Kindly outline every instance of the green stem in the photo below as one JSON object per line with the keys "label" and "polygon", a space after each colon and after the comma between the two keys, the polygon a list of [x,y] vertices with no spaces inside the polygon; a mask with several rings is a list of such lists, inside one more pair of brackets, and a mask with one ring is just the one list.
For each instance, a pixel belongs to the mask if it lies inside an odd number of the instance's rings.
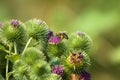
{"label": "green stem", "polygon": [[32,38],[31,36],[27,43],[22,53],[22,56],[29,45],[32,39]]}
{"label": "green stem", "polygon": [[9,61],[7,58],[6,65],[6,80],[8,80],[9,79],[8,75],[8,71]]}
{"label": "green stem", "polygon": [[[8,72],[9,66],[9,60],[7,58],[6,63],[6,80],[9,80]],[[9,48],[9,54],[8,55],[12,54],[11,53],[12,45],[10,43]]]}
{"label": "green stem", "polygon": [[9,77],[15,72],[13,71],[11,72],[9,72],[7,76]]}
{"label": "green stem", "polygon": [[15,41],[14,43],[14,49],[16,55],[17,53],[17,47]]}

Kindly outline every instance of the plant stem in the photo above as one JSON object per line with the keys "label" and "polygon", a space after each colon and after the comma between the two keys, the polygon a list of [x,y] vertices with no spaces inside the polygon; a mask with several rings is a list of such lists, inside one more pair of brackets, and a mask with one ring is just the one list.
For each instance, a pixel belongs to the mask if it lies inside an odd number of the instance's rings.
{"label": "plant stem", "polygon": [[29,45],[32,39],[32,37],[30,37],[29,40],[28,40],[26,45],[22,53],[22,56]]}
{"label": "plant stem", "polygon": [[[8,72],[9,66],[9,60],[7,58],[6,63],[6,80],[9,80]],[[12,45],[11,43],[9,46],[9,54],[8,55],[12,54],[11,53]]]}
{"label": "plant stem", "polygon": [[9,79],[8,74],[8,70],[9,64],[9,60],[7,58],[6,65],[6,80],[8,80]]}
{"label": "plant stem", "polygon": [[16,55],[17,53],[17,47],[15,41],[14,43],[14,49]]}

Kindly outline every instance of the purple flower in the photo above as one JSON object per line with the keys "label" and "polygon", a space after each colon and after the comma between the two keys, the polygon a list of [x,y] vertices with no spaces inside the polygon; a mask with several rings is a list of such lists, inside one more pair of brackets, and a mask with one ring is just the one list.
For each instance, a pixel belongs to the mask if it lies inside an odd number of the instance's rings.
{"label": "purple flower", "polygon": [[72,53],[70,56],[70,62],[74,64],[80,63],[83,59],[83,55],[80,53]]}
{"label": "purple flower", "polygon": [[58,44],[63,40],[58,36],[52,36],[49,40],[49,44]]}
{"label": "purple flower", "polygon": [[48,35],[47,33],[47,38],[50,39],[53,35],[53,31],[49,30]]}
{"label": "purple flower", "polygon": [[87,72],[85,71],[81,73],[80,76],[80,80],[91,80],[91,75]]}
{"label": "purple flower", "polygon": [[12,26],[17,27],[19,26],[19,21],[17,20],[12,20],[11,23]]}
{"label": "purple flower", "polygon": [[64,68],[62,67],[64,66],[56,65],[52,68],[52,73],[54,73],[60,76],[62,76]]}

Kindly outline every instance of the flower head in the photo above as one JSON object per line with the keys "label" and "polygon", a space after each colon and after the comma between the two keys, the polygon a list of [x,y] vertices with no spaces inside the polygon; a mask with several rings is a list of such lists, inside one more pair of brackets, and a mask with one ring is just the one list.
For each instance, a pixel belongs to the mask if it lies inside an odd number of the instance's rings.
{"label": "flower head", "polygon": [[91,77],[89,73],[85,71],[81,73],[80,76],[80,80],[91,80]]}
{"label": "flower head", "polygon": [[62,67],[64,66],[59,65],[55,65],[52,69],[52,73],[54,73],[60,76],[62,76],[64,68]]}
{"label": "flower head", "polygon": [[52,36],[49,40],[49,44],[58,44],[63,40],[58,36]]}
{"label": "flower head", "polygon": [[17,27],[19,26],[19,21],[17,20],[12,20],[11,23],[12,26]]}
{"label": "flower head", "polygon": [[83,55],[80,53],[72,53],[70,56],[70,61],[72,64],[76,64],[81,62],[83,59]]}

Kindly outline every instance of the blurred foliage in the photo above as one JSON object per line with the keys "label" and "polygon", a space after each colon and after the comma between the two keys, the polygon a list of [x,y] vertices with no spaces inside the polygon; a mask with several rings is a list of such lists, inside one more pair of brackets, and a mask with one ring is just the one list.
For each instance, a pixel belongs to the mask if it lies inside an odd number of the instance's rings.
{"label": "blurred foliage", "polygon": [[120,76],[119,77],[120,67],[120,20],[120,0],[0,0],[0,21],[3,21],[9,19],[15,18],[25,21],[31,18],[40,18],[48,23],[49,27],[50,27],[55,31],[67,31],[67,33],[69,33],[78,30],[79,32],[79,30],[83,31],[87,33],[92,37],[93,41],[93,48],[90,53],[90,55],[92,59],[91,71],[93,80],[119,80]]}

